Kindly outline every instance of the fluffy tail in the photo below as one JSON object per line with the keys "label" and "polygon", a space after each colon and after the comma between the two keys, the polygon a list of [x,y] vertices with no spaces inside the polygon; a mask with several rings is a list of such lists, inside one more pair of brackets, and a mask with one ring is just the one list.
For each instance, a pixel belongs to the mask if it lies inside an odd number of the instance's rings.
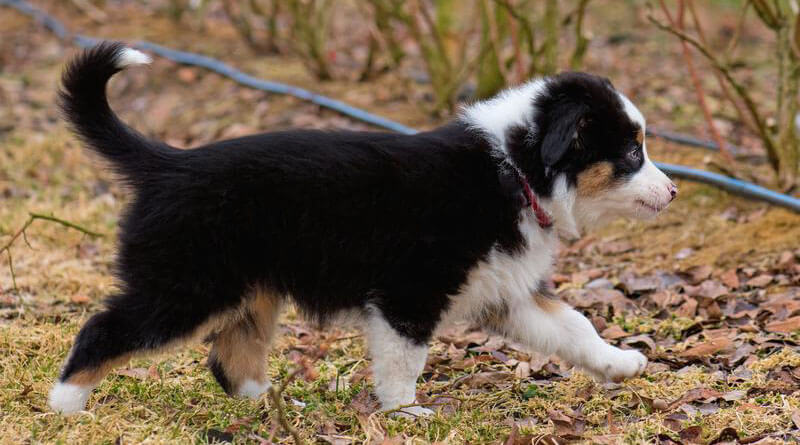
{"label": "fluffy tail", "polygon": [[67,66],[62,77],[62,88],[59,93],[61,109],[66,119],[87,145],[112,163],[115,169],[129,180],[136,182],[148,173],[159,170],[174,157],[176,150],[161,142],[149,140],[120,121],[110,108],[106,96],[106,84],[112,75],[129,66],[147,64],[151,61],[147,55],[116,42],[103,42],[76,56]]}

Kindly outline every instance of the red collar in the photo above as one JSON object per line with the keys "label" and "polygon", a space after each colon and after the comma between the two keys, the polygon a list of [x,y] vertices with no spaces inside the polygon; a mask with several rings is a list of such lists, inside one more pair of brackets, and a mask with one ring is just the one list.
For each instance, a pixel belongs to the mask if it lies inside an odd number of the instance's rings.
{"label": "red collar", "polygon": [[526,197],[540,227],[544,229],[549,228],[553,225],[551,218],[543,208],[539,204],[527,180],[521,172],[517,171],[518,178],[522,185]]}

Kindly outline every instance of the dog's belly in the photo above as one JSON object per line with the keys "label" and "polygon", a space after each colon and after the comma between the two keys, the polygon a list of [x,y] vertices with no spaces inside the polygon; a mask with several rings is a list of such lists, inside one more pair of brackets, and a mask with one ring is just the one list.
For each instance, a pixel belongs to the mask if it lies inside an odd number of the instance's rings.
{"label": "dog's belly", "polygon": [[532,298],[535,292],[539,290],[541,283],[549,278],[557,249],[557,235],[552,231],[541,229],[530,215],[526,213],[522,219],[520,230],[527,242],[521,253],[509,254],[494,247],[485,260],[478,263],[469,273],[459,292],[451,297],[451,306],[442,319],[441,326],[455,322],[476,317],[489,308],[507,307],[515,301]]}

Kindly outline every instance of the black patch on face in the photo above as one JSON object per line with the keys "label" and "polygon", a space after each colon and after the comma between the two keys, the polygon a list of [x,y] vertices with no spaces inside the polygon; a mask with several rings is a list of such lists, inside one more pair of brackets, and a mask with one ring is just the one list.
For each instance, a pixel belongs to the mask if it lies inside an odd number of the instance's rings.
{"label": "black patch on face", "polygon": [[544,91],[534,99],[534,124],[531,128],[520,126],[511,127],[506,134],[507,147],[514,162],[525,174],[536,193],[544,197],[551,196],[554,179],[561,173],[565,173],[569,182],[574,185],[579,173],[599,162],[610,162],[614,167],[614,177],[620,179],[633,174],[641,168],[644,158],[642,146],[637,140],[637,133],[642,130],[638,124],[630,119],[618,94],[608,79],[589,74],[569,72],[558,75],[548,80]]}

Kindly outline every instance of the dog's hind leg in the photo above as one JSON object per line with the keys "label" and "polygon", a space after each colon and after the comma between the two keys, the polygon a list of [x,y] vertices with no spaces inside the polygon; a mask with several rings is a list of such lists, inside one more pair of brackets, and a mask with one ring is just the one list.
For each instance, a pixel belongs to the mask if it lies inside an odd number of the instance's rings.
{"label": "dog's hind leg", "polygon": [[222,322],[230,311],[223,311],[217,316],[178,304],[165,304],[144,296],[125,294],[112,298],[107,309],[92,316],[80,330],[60,376],[49,395],[49,405],[53,410],[66,414],[83,410],[92,391],[113,368],[123,365],[134,355],[156,352],[205,335],[215,326]]}
{"label": "dog's hind leg", "polygon": [[227,394],[257,398],[269,389],[270,383],[266,373],[266,356],[277,325],[281,302],[277,297],[264,292],[255,292],[248,302],[241,317],[234,320],[215,335],[212,349],[209,356],[208,365],[216,379]]}

